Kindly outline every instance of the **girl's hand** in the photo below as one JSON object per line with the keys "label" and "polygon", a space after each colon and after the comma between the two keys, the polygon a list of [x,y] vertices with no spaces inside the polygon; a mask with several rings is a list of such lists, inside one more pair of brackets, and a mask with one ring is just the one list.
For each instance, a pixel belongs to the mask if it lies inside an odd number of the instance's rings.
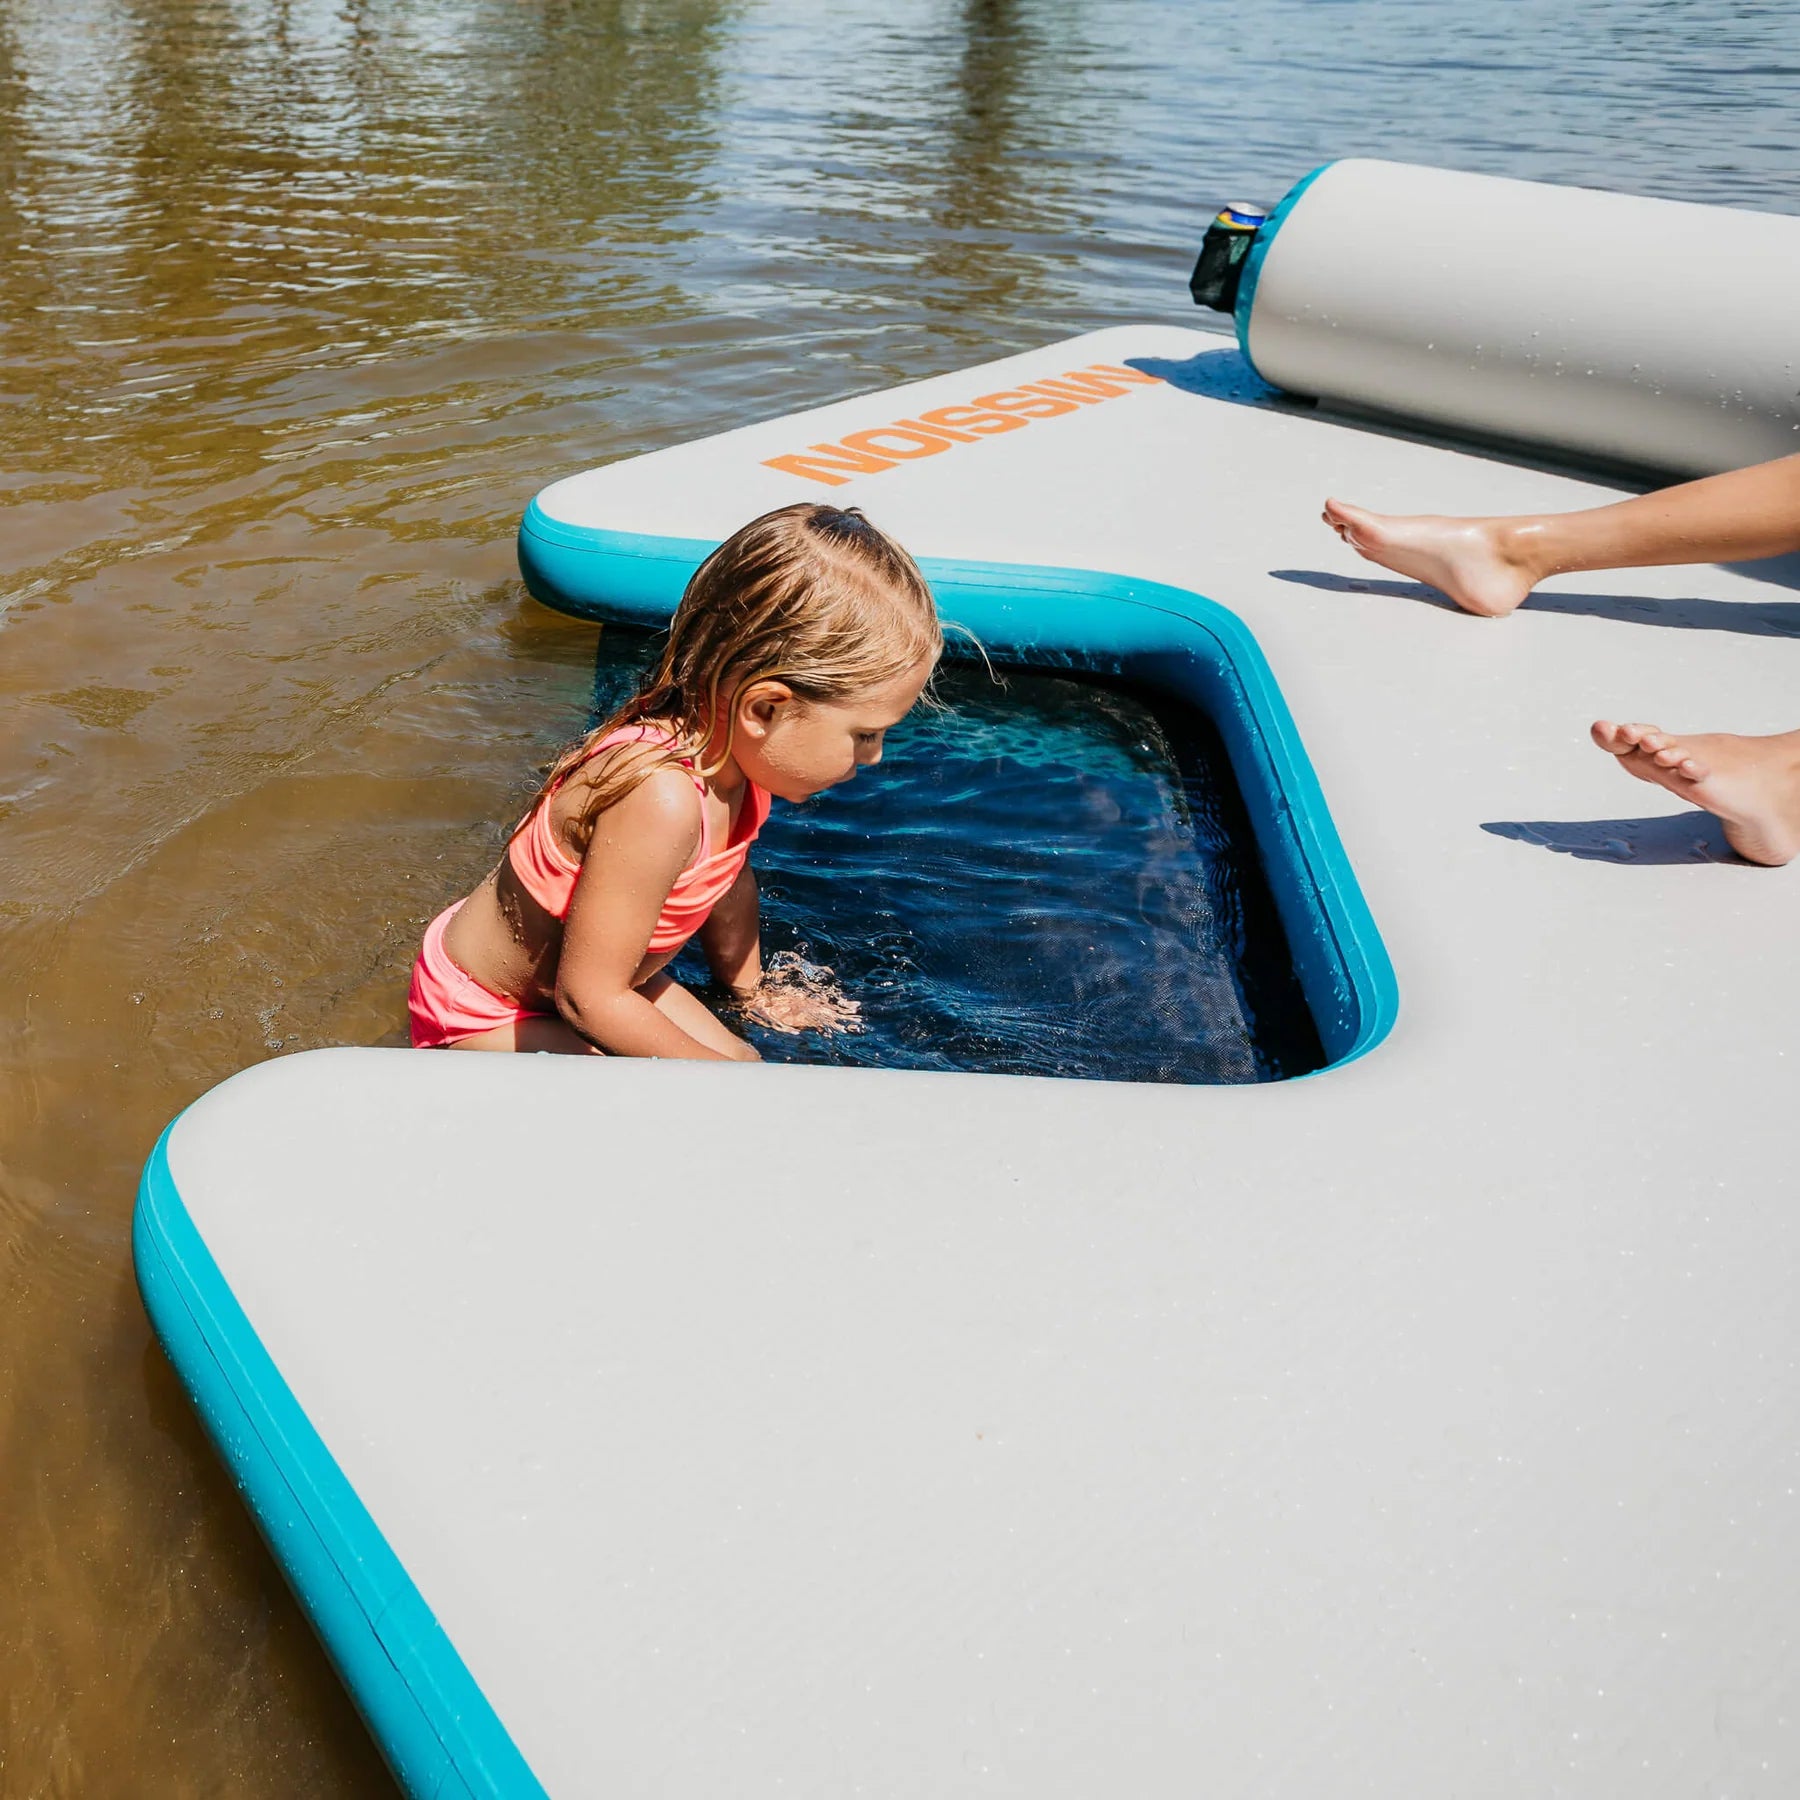
{"label": "girl's hand", "polygon": [[844,993],[834,974],[825,967],[808,962],[796,952],[784,951],[771,958],[760,986],[739,1001],[748,1019],[788,1034],[809,1030],[830,1032],[860,1029],[861,1004]]}

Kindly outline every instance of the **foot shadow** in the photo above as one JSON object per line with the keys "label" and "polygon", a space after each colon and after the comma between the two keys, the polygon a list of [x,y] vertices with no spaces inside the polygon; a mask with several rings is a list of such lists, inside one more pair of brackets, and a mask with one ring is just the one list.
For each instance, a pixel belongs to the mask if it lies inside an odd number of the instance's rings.
{"label": "foot shadow", "polygon": [[1585,860],[1644,866],[1664,866],[1695,863],[1724,863],[1750,867],[1727,843],[1719,819],[1696,808],[1674,814],[1640,818],[1575,821],[1511,821],[1482,823],[1483,832]]}
{"label": "foot shadow", "polygon": [[[1669,599],[1617,594],[1538,591],[1526,599],[1520,611],[1601,618],[1619,622],[1679,629],[1717,631],[1768,638],[1800,638],[1800,602],[1733,602],[1694,597]],[[1273,578],[1330,592],[1379,594],[1457,611],[1455,604],[1436,590],[1417,582],[1351,577],[1318,570],[1280,569],[1268,571]],[[1761,573],[1799,559],[1785,558],[1764,565],[1740,565],[1737,572],[1756,571],[1759,579],[1777,579],[1775,575]]]}

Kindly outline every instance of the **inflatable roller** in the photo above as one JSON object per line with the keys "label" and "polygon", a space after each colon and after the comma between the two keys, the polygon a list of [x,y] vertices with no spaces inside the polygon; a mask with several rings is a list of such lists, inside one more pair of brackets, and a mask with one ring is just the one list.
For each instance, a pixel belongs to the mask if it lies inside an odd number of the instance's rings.
{"label": "inflatable roller", "polygon": [[1243,351],[1263,380],[1291,392],[1474,435],[1520,441],[1577,458],[1687,474],[1709,473],[1800,451],[1800,219],[1364,159],[1328,164],[1293,188],[1264,223],[1255,208],[1228,207],[1211,230],[1193,281],[1196,300],[1234,312]]}

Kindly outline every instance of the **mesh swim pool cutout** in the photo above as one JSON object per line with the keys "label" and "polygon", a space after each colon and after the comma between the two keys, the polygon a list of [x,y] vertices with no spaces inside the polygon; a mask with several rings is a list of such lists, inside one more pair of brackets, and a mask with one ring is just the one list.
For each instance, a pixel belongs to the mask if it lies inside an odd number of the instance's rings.
{"label": "mesh swim pool cutout", "polygon": [[[1252,634],[1226,607],[1178,588],[1096,572],[998,565],[925,557],[919,560],[945,618],[965,627],[995,661],[1037,669],[1099,672],[1168,694],[1200,710],[1221,732],[1303,989],[1331,1067],[1366,1053],[1390,1030],[1399,1000],[1394,971],[1334,828],[1288,707]],[[653,628],[665,623],[712,544],[576,526],[553,518],[534,500],[520,529],[519,558],[528,587],[547,604],[587,617]]]}

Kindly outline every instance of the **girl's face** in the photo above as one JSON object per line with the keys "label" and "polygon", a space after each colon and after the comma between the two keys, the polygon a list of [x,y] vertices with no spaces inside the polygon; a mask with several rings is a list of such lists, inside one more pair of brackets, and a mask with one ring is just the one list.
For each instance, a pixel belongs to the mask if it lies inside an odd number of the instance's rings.
{"label": "girl's face", "polygon": [[899,675],[845,699],[831,702],[805,702],[779,681],[755,684],[739,697],[732,756],[747,777],[782,799],[797,803],[854,777],[859,768],[880,763],[885,732],[906,715],[918,698],[936,665],[927,658]]}

